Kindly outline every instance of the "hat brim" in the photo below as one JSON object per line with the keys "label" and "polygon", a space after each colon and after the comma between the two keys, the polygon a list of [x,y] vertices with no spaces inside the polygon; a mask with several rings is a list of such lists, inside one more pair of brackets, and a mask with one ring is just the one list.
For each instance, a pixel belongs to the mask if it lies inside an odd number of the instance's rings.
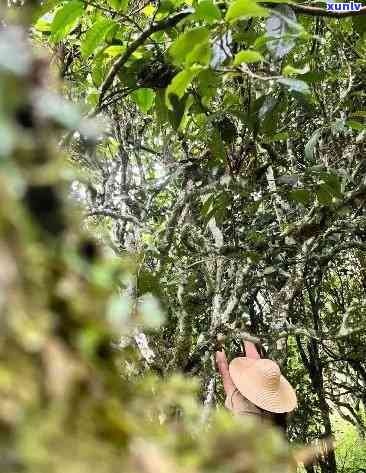
{"label": "hat brim", "polygon": [[296,394],[291,385],[283,375],[280,376],[280,381],[275,390],[269,390],[267,386],[263,383],[263,378],[258,371],[256,365],[264,360],[262,359],[248,361],[249,359],[243,357],[239,357],[232,360],[229,366],[229,372],[232,380],[240,393],[255,405],[267,411],[274,413],[283,413],[290,412],[297,407],[297,399]]}

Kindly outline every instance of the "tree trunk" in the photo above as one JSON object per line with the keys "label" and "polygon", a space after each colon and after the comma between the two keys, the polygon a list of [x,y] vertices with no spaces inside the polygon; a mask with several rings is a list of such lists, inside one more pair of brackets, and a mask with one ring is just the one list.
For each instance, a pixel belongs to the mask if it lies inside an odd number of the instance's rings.
{"label": "tree trunk", "polygon": [[[324,385],[323,372],[319,356],[319,349],[317,341],[311,338],[308,348],[312,356],[309,359],[309,364],[310,368],[309,373],[313,387],[317,395],[322,418],[324,429],[324,434],[325,438],[331,438],[333,435],[330,417],[330,410],[326,400]],[[320,463],[322,473],[336,473],[337,471],[335,452],[331,449]]]}

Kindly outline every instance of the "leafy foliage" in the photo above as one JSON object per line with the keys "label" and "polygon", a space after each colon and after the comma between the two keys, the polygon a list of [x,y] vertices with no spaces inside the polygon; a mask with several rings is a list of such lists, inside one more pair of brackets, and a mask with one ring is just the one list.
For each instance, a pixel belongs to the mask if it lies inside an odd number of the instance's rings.
{"label": "leafy foliage", "polygon": [[[42,106],[49,93],[47,87],[51,82],[46,57],[34,57],[23,27],[12,25],[8,17],[0,32],[0,89],[7,92],[0,97],[0,115],[7,144],[1,148],[0,196],[3,204],[0,211],[0,316],[2,329],[0,336],[0,446],[1,466],[3,473],[26,472],[84,472],[93,469],[99,472],[187,471],[193,467],[198,473],[217,471],[217,463],[227,472],[289,472],[294,470],[294,461],[288,446],[280,434],[263,425],[260,432],[268,447],[263,455],[262,446],[257,440],[258,425],[250,420],[243,425],[232,420],[227,412],[218,412],[212,419],[212,428],[207,433],[201,419],[202,409],[195,399],[196,382],[176,374],[162,380],[151,374],[142,379],[136,376],[140,366],[135,351],[113,349],[112,343],[120,329],[129,336],[140,326],[157,329],[161,322],[161,311],[155,298],[146,294],[134,308],[131,317],[117,292],[136,276],[136,261],[127,255],[123,258],[110,255],[81,227],[79,214],[67,194],[72,173],[55,144],[64,128],[65,103],[54,95],[52,111]],[[79,136],[87,128],[89,141],[97,140],[99,132],[92,133],[93,122],[78,117]]]}
{"label": "leafy foliage", "polygon": [[361,471],[365,464],[366,451],[365,450],[365,441],[358,435],[357,429],[344,421],[340,421],[340,419],[335,419],[335,426],[338,443],[337,441],[338,446],[336,451],[339,467],[339,471],[344,473]]}
{"label": "leafy foliage", "polygon": [[[333,407],[365,433],[362,411],[365,377],[364,273],[365,229],[365,37],[364,8],[359,16],[332,17],[333,13],[311,8],[313,4],[243,1],[222,2],[177,0],[134,4],[116,1],[84,2],[56,1],[40,11],[32,33],[34,41],[47,45],[59,62],[62,76],[67,80],[66,92],[91,115],[109,119],[104,131],[90,140],[84,128],[68,146],[80,174],[75,183],[87,215],[86,223],[122,258],[127,253],[137,255],[138,273],[123,290],[134,307],[147,292],[158,294],[167,317],[159,333],[141,329],[138,336],[128,336],[124,347],[139,346],[144,368],[166,375],[179,369],[187,375],[200,374],[202,397],[208,406],[215,401],[208,388],[216,378],[212,353],[223,344],[230,354],[239,353],[241,336],[248,331],[259,337],[268,356],[277,358],[300,393],[301,405],[290,427],[291,436],[307,441],[319,435],[332,435],[330,412]],[[335,456],[321,463],[322,472],[335,472]],[[218,387],[214,390],[218,402],[222,393]]]}

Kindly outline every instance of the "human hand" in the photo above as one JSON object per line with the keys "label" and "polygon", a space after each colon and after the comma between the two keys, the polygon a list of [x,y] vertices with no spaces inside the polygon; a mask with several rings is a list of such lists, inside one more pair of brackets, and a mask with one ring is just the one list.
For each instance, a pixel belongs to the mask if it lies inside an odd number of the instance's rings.
{"label": "human hand", "polygon": [[[216,351],[216,361],[220,375],[222,379],[225,392],[227,396],[231,396],[233,392],[236,388],[230,376],[229,370],[229,366],[225,352],[223,351]],[[244,345],[245,353],[246,357],[259,360],[260,356],[258,352],[254,343],[246,340],[243,341]]]}
{"label": "human hand", "polygon": [[221,351],[217,351],[216,354],[216,361],[220,375],[222,379],[224,390],[227,396],[231,396],[231,395],[236,388],[231,378],[229,371],[229,366],[225,352],[223,350]]}

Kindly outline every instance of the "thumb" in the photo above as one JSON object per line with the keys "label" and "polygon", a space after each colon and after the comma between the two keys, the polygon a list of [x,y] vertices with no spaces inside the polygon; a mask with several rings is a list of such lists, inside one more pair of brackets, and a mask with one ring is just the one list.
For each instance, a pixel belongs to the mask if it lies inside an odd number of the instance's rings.
{"label": "thumb", "polygon": [[225,352],[223,351],[217,351],[216,354],[216,361],[218,368],[220,374],[222,379],[224,388],[226,395],[231,395],[231,394],[236,388],[230,376],[228,363]]}
{"label": "thumb", "polygon": [[244,343],[245,353],[246,357],[254,359],[258,359],[260,358],[260,354],[258,352],[254,343],[250,341],[244,339]]}

